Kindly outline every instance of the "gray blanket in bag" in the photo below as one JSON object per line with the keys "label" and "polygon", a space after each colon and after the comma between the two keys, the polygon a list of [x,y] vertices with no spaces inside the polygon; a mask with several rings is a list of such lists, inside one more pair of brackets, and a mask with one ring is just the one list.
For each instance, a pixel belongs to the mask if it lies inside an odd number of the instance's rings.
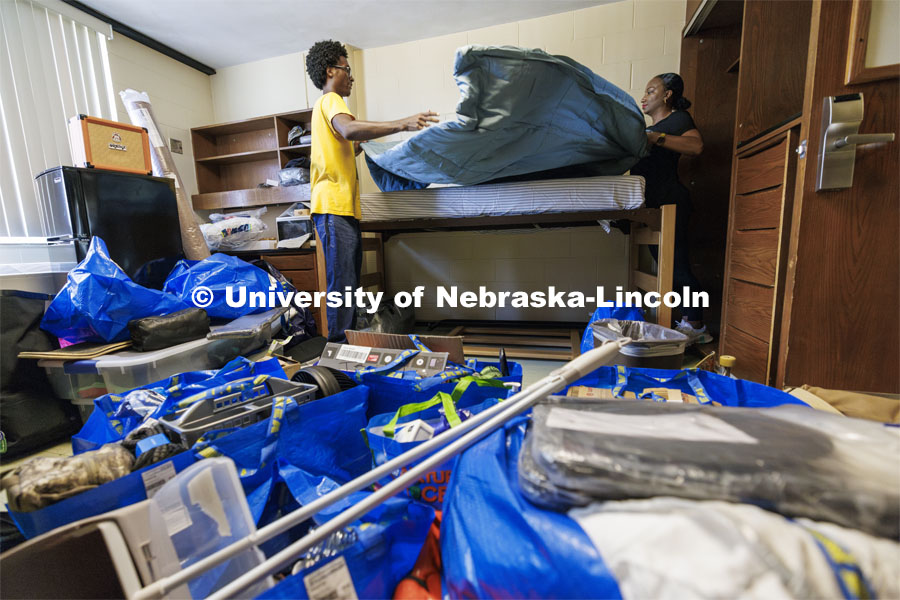
{"label": "gray blanket in bag", "polygon": [[644,117],[635,101],[625,92],[568,57],[551,55],[537,49],[526,49],[507,46],[491,47],[474,45],[459,49],[456,56],[454,76],[461,93],[455,120],[435,125],[402,142],[367,143],[363,145],[371,174],[382,191],[423,188],[432,183],[470,185],[499,179],[555,170],[558,176],[573,176],[572,166],[579,166],[582,175],[620,175],[632,167],[647,151]]}

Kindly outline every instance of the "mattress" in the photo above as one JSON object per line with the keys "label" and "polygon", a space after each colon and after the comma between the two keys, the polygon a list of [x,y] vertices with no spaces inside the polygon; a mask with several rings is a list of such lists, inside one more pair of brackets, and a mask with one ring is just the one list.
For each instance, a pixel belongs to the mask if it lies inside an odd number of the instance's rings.
{"label": "mattress", "polygon": [[369,222],[447,218],[457,218],[535,214],[591,212],[595,211],[636,209],[643,207],[645,182],[641,176],[604,176],[581,178],[546,180],[450,187],[442,187],[392,192],[361,194],[362,221]]}

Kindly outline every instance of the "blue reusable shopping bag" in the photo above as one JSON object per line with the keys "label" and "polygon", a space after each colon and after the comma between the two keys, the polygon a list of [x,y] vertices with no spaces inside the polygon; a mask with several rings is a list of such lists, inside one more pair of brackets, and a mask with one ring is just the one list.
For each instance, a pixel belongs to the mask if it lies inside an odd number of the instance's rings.
{"label": "blue reusable shopping bag", "polygon": [[[407,405],[394,412],[373,417],[366,428],[366,440],[371,451],[374,464],[379,466],[419,446],[423,441],[399,442],[394,439],[394,432],[397,425],[420,419],[430,423],[438,423],[441,419],[442,410],[452,428],[461,422],[456,411],[464,409],[474,415],[490,408],[506,398],[509,390],[497,382],[501,386],[493,389],[502,395],[486,399],[476,404],[458,402],[466,388],[458,386],[456,396],[439,391],[431,401]],[[403,493],[416,500],[440,510],[453,469],[454,458],[427,472]],[[425,458],[409,464],[407,469],[416,465]],[[471,396],[468,401],[475,399]]]}
{"label": "blue reusable shopping bag", "polygon": [[736,379],[697,369],[683,370],[666,370],[617,366],[602,367],[566,387],[584,386],[609,389],[617,396],[630,392],[641,398],[656,399],[653,392],[645,391],[656,388],[678,389],[684,393],[695,396],[700,404],[715,402],[725,406],[756,408],[776,406],[786,404],[795,404],[806,406],[801,400],[777,389],[753,382]]}
{"label": "blue reusable shopping bag", "polygon": [[128,321],[141,318],[169,314],[191,307],[181,299],[168,293],[143,287],[133,282],[121,268],[110,258],[105,244],[101,238],[94,236],[84,259],[67,275],[67,282],[48,307],[41,322],[41,328],[70,343],[91,342],[105,343],[129,340]]}
{"label": "blue reusable shopping bag", "polygon": [[[342,561],[346,566],[357,598],[391,598],[395,588],[413,567],[434,519],[434,509],[400,498],[392,498],[381,504],[345,530],[345,535],[351,543],[346,547],[329,553],[323,552],[324,546],[334,547],[324,542],[316,550],[323,559],[284,580],[257,598],[309,599],[307,584],[331,569],[340,568]],[[325,582],[325,588],[318,587],[316,597],[347,597],[346,590],[342,595],[336,587],[329,587]],[[369,493],[357,493],[354,499],[362,501]],[[320,576],[319,586],[324,578]]]}
{"label": "blue reusable shopping bag", "polygon": [[75,521],[95,516],[148,499],[151,492],[170,478],[197,461],[196,454],[186,451],[107,483],[38,510],[27,512],[9,512],[23,536],[29,539]]}
{"label": "blue reusable shopping bag", "polygon": [[119,441],[140,425],[145,418],[157,418],[177,408],[178,403],[232,381],[262,375],[285,378],[284,372],[276,358],[255,362],[239,356],[217,371],[196,371],[174,375],[161,381],[142,386],[137,390],[154,390],[166,399],[161,406],[145,417],[127,409],[128,396],[133,390],[119,394],[107,394],[94,400],[94,410],[82,428],[71,440],[74,454],[96,449],[107,443]]}
{"label": "blue reusable shopping bag", "polygon": [[[453,393],[458,381],[433,382],[429,387],[423,387],[414,380],[401,379],[375,373],[362,375],[362,383],[370,388],[369,418],[381,414],[394,412],[399,408],[407,404],[428,401],[438,392]],[[468,387],[460,400],[468,405],[475,404],[492,397],[496,397],[495,388],[474,385]],[[522,384],[523,370],[520,364],[510,361],[508,365],[510,375],[496,378],[499,382]],[[487,368],[496,368],[500,365],[495,362],[470,361],[470,367],[476,373],[481,373]],[[459,379],[471,376],[466,375]]]}
{"label": "blue reusable shopping bag", "polygon": [[[499,363],[485,362],[470,359],[465,366],[449,363],[445,371],[432,377],[422,378],[415,370],[405,369],[410,360],[420,352],[427,352],[428,348],[414,334],[409,336],[416,348],[404,350],[389,364],[378,367],[368,367],[348,373],[370,388],[369,409],[367,416],[371,418],[379,414],[390,413],[407,404],[429,401],[438,392],[453,394],[459,382],[471,379],[493,379],[501,382],[522,384],[523,372],[521,365],[514,362],[508,362],[509,375],[503,376],[499,375]],[[465,402],[474,405],[480,401],[497,395],[491,386],[469,386],[465,391]]]}
{"label": "blue reusable shopping bag", "polygon": [[540,509],[528,502],[518,489],[517,461],[528,421],[528,417],[517,417],[459,455],[445,499],[441,535],[444,595],[453,598],[621,598],[617,583],[588,537],[577,523],[564,514]]}
{"label": "blue reusable shopping bag", "polygon": [[[299,405],[292,398],[276,397],[273,401],[273,410],[269,419],[236,431],[214,432],[203,436],[193,448],[203,457],[227,456],[235,462],[253,517],[259,527],[265,525],[264,515],[271,517],[276,513],[265,509],[270,502],[294,502],[305,505],[354,478],[367,472],[371,465],[371,455],[359,433],[366,423],[365,416],[369,390],[364,386],[358,386],[340,393]],[[316,517],[322,521],[350,504],[346,499]],[[280,481],[285,484],[292,499],[274,499],[273,493]]]}
{"label": "blue reusable shopping bag", "polygon": [[[577,523],[564,514],[538,508],[525,499],[518,484],[518,459],[528,422],[528,416],[515,419],[468,449],[458,457],[445,499],[441,538],[445,593],[452,597],[536,597],[543,598],[620,597],[619,587],[596,549]],[[693,395],[702,403],[716,402],[725,406],[764,407],[803,403],[786,393],[758,384],[697,370],[681,371],[616,367],[601,367],[570,385],[612,389],[617,396],[629,392],[647,399],[656,399],[650,389],[671,388]]]}
{"label": "blue reusable shopping bag", "polygon": [[[266,272],[234,256],[218,253],[200,261],[179,261],[167,278],[163,289],[189,305],[195,305],[192,298],[192,293],[201,286],[207,288],[212,294],[209,305],[197,305],[205,309],[211,319],[235,319],[245,315],[258,313],[276,307],[267,305],[251,307],[249,302],[251,293],[260,292],[265,294],[267,299],[270,292],[284,292],[282,284],[271,279]],[[229,287],[232,300],[237,303],[244,299],[242,306],[229,306],[228,301]]]}
{"label": "blue reusable shopping bag", "polygon": [[598,307],[592,315],[588,324],[583,333],[581,343],[581,353],[583,354],[595,347],[592,327],[591,324],[601,319],[612,318],[621,320],[644,321],[642,309],[634,307],[617,307],[613,308],[605,307]]}

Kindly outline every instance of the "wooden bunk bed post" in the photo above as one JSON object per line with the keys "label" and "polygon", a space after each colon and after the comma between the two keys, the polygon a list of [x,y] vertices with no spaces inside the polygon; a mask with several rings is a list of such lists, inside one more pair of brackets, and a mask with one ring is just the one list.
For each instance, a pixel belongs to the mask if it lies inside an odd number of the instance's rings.
{"label": "wooden bunk bed post", "polygon": [[[661,206],[662,215],[659,234],[660,238],[658,253],[657,291],[662,299],[667,292],[672,290],[673,280],[676,205],[672,204]],[[657,310],[657,324],[667,327],[671,327],[671,308],[662,303]]]}
{"label": "wooden bunk bed post", "polygon": [[[666,205],[654,211],[658,218],[633,221],[630,236],[628,285],[631,290],[640,290],[659,293],[661,300],[672,288],[674,264],[674,245],[676,209],[675,205]],[[639,258],[640,246],[653,245],[658,247],[657,273],[655,275],[640,270]],[[661,304],[656,310],[656,323],[671,328],[671,309]]]}
{"label": "wooden bunk bed post", "polygon": [[[325,252],[321,241],[315,228],[313,228],[315,239],[316,249],[317,289],[321,291],[327,290],[327,277],[325,257]],[[321,308],[319,310],[321,326],[322,331],[318,332],[323,336],[328,337],[327,309]]]}
{"label": "wooden bunk bed post", "polygon": [[[359,285],[363,288],[375,287],[377,291],[385,291],[385,279],[383,253],[383,242],[381,233],[369,232],[362,232],[363,267]],[[371,272],[366,272],[367,262],[365,258],[367,252],[375,252],[375,270]]]}
{"label": "wooden bunk bed post", "polygon": [[[360,279],[360,288],[367,288],[374,287],[376,291],[386,291],[382,233],[362,232],[362,238],[363,264]],[[317,277],[317,289],[321,291],[327,291],[327,279],[325,255],[317,232],[315,233],[316,249]],[[375,252],[375,272],[366,272],[366,262],[365,257],[367,252]],[[327,338],[328,335],[327,312],[323,307],[320,311],[320,318],[323,330],[319,333]]]}

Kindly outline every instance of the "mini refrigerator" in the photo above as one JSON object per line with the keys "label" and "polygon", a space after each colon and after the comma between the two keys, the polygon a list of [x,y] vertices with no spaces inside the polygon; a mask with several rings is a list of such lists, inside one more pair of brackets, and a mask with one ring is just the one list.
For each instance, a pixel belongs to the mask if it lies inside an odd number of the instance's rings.
{"label": "mini refrigerator", "polygon": [[84,258],[93,236],[98,236],[106,243],[110,256],[135,282],[159,290],[174,264],[184,256],[173,179],[94,169],[62,166],[49,169],[36,176],[40,209],[50,243],[73,243],[78,262]]}

